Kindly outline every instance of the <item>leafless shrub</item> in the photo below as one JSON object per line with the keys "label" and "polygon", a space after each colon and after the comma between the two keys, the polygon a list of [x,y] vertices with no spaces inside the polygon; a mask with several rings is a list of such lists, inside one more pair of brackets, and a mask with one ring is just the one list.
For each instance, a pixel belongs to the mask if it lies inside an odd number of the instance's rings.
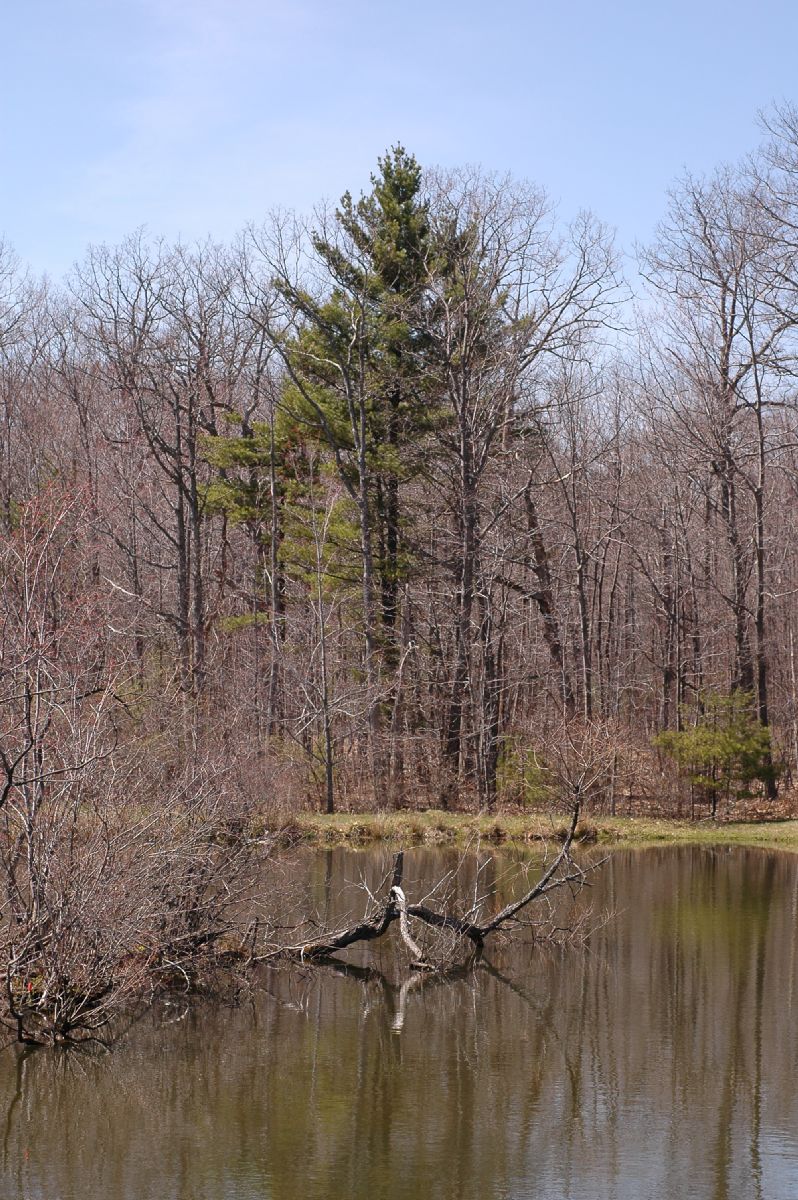
{"label": "leafless shrub", "polygon": [[188,989],[220,954],[235,948],[242,894],[250,883],[249,814],[227,789],[224,773],[207,762],[153,764],[148,742],[138,739],[125,698],[131,687],[130,662],[113,660],[108,647],[110,623],[124,618],[111,608],[111,598],[84,565],[85,531],[79,500],[53,490],[21,513],[18,528],[2,543],[3,633],[0,648],[0,966],[5,980],[5,1020],[24,1042],[64,1042],[93,1036],[126,1007],[178,982]]}

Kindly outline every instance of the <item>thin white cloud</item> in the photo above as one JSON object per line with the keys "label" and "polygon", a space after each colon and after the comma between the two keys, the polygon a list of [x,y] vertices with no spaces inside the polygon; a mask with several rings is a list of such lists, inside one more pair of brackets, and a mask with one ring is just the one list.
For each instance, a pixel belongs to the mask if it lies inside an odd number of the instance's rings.
{"label": "thin white cloud", "polygon": [[[300,44],[319,15],[309,6],[258,3],[254,0],[192,0],[138,0],[142,25],[139,70],[120,82],[120,91],[111,98],[119,140],[88,163],[65,206],[89,228],[110,230],[146,222],[191,229],[203,210],[237,189],[244,166],[235,147],[257,140],[259,129],[276,114],[259,111],[259,95],[268,95],[268,79],[292,53],[300,54]],[[258,145],[250,145],[250,170],[257,172]]]}

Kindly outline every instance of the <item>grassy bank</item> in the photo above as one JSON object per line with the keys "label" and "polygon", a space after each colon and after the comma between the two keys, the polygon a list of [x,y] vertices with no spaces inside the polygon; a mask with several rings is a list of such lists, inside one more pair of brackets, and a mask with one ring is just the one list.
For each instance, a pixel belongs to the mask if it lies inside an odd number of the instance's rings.
{"label": "grassy bank", "polygon": [[[523,845],[564,836],[566,818],[537,813],[521,814],[473,815],[432,810],[426,812],[311,814],[305,813],[273,827],[281,830],[287,841],[326,847],[339,845],[362,846],[385,842],[397,845],[450,845],[465,847],[479,840],[495,845]],[[798,851],[798,820],[763,822],[688,822],[680,820],[600,816],[584,818],[577,831],[581,841],[616,847],[641,847],[670,844],[685,844],[757,846]]]}

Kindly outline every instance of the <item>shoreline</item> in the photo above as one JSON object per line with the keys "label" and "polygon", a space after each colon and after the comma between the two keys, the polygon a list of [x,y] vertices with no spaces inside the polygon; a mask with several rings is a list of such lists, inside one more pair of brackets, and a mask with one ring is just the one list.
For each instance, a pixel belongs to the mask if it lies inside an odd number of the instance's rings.
{"label": "shoreline", "polygon": [[[268,830],[287,844],[327,849],[342,846],[361,848],[387,843],[398,846],[452,846],[463,849],[477,842],[494,846],[523,847],[562,839],[568,824],[564,814],[526,813],[472,814],[430,810],[422,812],[371,812],[331,814],[307,813],[268,822]],[[798,852],[798,818],[766,821],[690,821],[673,818],[587,816],[579,821],[576,840],[583,844],[596,844],[610,848],[645,848],[666,845],[739,846],[767,848]]]}

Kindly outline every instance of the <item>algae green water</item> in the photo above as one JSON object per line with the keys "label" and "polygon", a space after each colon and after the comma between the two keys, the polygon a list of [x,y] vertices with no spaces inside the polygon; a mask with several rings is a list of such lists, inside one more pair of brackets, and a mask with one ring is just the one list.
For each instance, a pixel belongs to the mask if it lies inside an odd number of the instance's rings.
{"label": "algae green water", "polygon": [[[494,1197],[546,1200],[746,1200],[790,1200],[798,1194],[798,858],[771,851],[692,847],[616,853],[593,880],[588,946],[551,951],[520,945],[495,947],[477,973],[447,982],[407,974],[390,947],[356,961],[378,969],[345,975],[317,969],[265,972],[262,991],[234,1008],[172,1006],[142,1022],[112,1055],[7,1051],[0,1057],[0,1196],[13,1200],[241,1200],[348,1197],[393,1200]],[[334,914],[345,879],[379,878],[387,857],[338,851],[298,859],[318,900]],[[415,887],[450,863],[443,855],[421,850],[408,857],[406,877]]]}

